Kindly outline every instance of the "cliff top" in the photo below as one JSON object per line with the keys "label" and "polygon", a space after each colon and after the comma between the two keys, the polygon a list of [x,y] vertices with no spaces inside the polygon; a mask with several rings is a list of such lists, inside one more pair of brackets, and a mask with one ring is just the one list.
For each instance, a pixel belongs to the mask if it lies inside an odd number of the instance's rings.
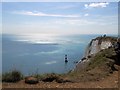
{"label": "cliff top", "polygon": [[98,37],[94,39],[91,40],[93,41],[94,40],[98,40],[100,45],[102,41],[111,41],[109,42],[113,43],[117,42],[117,39],[120,43],[120,37],[118,40],[118,37],[107,36],[101,37],[103,36],[99,37]]}

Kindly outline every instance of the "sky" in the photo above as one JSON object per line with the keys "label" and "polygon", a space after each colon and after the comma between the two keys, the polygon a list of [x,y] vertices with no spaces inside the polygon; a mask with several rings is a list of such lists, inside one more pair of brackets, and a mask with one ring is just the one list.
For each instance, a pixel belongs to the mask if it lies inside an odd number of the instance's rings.
{"label": "sky", "polygon": [[118,3],[116,2],[3,2],[2,5],[2,33],[7,34],[31,34],[35,33],[40,34],[57,34],[61,35],[82,34],[117,34],[118,32]]}

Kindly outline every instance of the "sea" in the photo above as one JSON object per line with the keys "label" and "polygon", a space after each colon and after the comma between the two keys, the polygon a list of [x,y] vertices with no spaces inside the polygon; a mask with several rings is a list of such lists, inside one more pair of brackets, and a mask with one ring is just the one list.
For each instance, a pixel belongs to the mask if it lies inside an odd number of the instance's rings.
{"label": "sea", "polygon": [[[88,35],[83,34],[67,35],[61,35],[43,34],[18,34],[20,35],[14,34],[2,34],[2,73],[8,72],[14,70],[18,70],[24,74],[25,75],[41,74],[50,73],[56,73],[60,74],[62,73],[66,73],[73,69],[78,61],[80,61],[80,59],[84,57],[85,51],[88,44],[91,40],[92,39],[102,35]],[[67,55],[67,59],[68,61],[69,62],[65,63],[65,55]]]}

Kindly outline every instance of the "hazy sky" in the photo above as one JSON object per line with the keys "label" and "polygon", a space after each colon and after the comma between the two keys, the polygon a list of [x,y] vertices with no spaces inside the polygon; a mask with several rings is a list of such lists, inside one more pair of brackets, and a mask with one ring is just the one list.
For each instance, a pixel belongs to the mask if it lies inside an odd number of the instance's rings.
{"label": "hazy sky", "polygon": [[91,2],[74,2],[76,3],[70,2],[25,2],[6,2],[2,3],[2,19],[3,33],[12,34],[27,34],[31,33],[50,34],[117,34],[118,32],[118,4],[117,2],[113,2],[109,3],[103,2],[97,3],[96,1],[95,3]]}

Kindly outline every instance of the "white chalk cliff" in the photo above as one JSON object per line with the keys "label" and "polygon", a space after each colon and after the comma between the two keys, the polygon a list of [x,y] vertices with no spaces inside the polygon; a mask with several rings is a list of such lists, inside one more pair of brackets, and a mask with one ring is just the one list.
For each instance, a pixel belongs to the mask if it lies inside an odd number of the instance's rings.
{"label": "white chalk cliff", "polygon": [[114,43],[116,42],[117,38],[113,37],[98,37],[96,38],[91,40],[91,41],[88,45],[86,49],[86,51],[84,57],[80,60],[79,61],[76,65],[74,69],[73,68],[73,72],[75,69],[85,68],[84,67],[86,64],[86,62],[89,62],[91,57],[95,56],[96,54],[102,50],[106,49],[110,47],[113,47]]}
{"label": "white chalk cliff", "polygon": [[99,39],[93,39],[88,46],[86,50],[85,57],[92,55],[94,55],[100,51],[104,49],[106,49],[112,46],[112,42],[109,40],[104,40],[100,41]]}

